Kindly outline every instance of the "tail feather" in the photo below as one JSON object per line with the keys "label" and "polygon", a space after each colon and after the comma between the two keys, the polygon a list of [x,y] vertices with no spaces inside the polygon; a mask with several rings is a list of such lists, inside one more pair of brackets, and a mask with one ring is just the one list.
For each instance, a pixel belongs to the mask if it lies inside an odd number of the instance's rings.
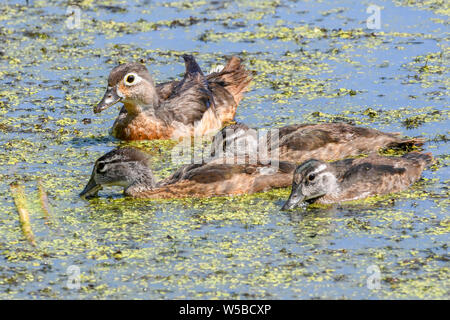
{"label": "tail feather", "polygon": [[208,83],[214,82],[219,83],[226,88],[228,92],[232,95],[237,105],[242,100],[244,92],[246,92],[250,83],[252,79],[248,70],[246,70],[242,64],[240,59],[234,56],[227,62],[222,71],[213,73],[207,76]]}
{"label": "tail feather", "polygon": [[414,151],[415,152],[411,152],[404,155],[402,157],[409,160],[417,161],[425,166],[429,166],[433,164],[434,163],[434,159],[433,158],[432,153],[422,153]]}
{"label": "tail feather", "polygon": [[399,148],[403,147],[422,146],[426,141],[425,139],[421,138],[414,138],[410,139],[398,139],[397,141],[393,141],[393,142],[389,144],[389,147],[395,147]]}
{"label": "tail feather", "polygon": [[203,73],[200,67],[193,56],[188,54],[183,54],[182,57],[184,59],[186,71],[185,72],[185,76],[187,76],[195,74],[199,74],[203,76]]}
{"label": "tail feather", "polygon": [[209,105],[213,110],[215,115],[215,103],[212,91],[209,87],[207,79],[204,75],[200,67],[193,56],[187,54],[183,54],[182,56],[183,60],[184,58],[186,71],[185,72],[185,76],[182,82],[183,83],[186,79],[191,78],[195,80],[199,85],[203,87],[202,90],[209,98]]}

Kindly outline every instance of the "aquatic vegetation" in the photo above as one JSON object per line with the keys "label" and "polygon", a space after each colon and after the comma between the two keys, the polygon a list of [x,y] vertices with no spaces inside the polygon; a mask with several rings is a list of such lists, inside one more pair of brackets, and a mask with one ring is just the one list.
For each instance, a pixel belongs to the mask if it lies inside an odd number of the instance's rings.
{"label": "aquatic vegetation", "polygon": [[[169,0],[134,2],[118,0],[75,1],[81,12],[81,28],[67,29],[66,1],[33,0],[28,7],[24,1],[9,0],[0,4],[0,38],[4,45],[0,49],[0,202],[0,298],[232,298],[247,299],[270,298],[444,298],[449,296],[450,280],[448,263],[449,217],[449,113],[448,98],[449,78],[447,26],[448,5],[445,0],[383,2],[381,30],[367,30],[364,23],[367,16],[364,5],[347,0],[315,2],[241,0],[236,2]],[[77,197],[88,179],[95,159],[117,146],[132,145],[146,150],[152,157],[152,168],[159,178],[169,175],[178,166],[168,161],[175,141],[158,141],[123,143],[108,134],[120,107],[112,107],[99,117],[92,113],[92,106],[101,99],[109,70],[119,62],[138,61],[145,63],[157,82],[178,78],[184,70],[181,54],[193,53],[204,71],[225,62],[228,55],[237,54],[254,74],[251,90],[238,108],[236,120],[258,128],[281,126],[289,123],[342,121],[428,139],[423,148],[438,160],[410,190],[396,194],[328,207],[313,206],[287,214],[278,210],[289,195],[289,188],[248,196],[208,199],[150,200],[132,200],[121,197],[120,188],[103,190],[101,198],[85,201]],[[23,187],[36,247],[30,246],[21,228],[10,185],[15,180]],[[367,267],[377,265],[381,272],[381,290],[371,290],[366,287]],[[69,266],[79,266],[81,274],[79,290],[67,288]],[[384,150],[386,154],[400,155],[399,150]],[[394,9],[402,15],[389,14]]]}

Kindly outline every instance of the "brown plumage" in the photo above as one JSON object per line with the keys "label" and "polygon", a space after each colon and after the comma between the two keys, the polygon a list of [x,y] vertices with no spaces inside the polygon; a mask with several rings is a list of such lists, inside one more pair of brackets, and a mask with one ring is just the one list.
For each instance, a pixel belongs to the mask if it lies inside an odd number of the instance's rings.
{"label": "brown plumage", "polygon": [[[387,133],[372,129],[355,126],[344,123],[324,123],[320,124],[296,124],[270,130],[267,134],[267,148],[270,156],[285,161],[299,163],[312,158],[325,161],[336,160],[371,152],[377,151],[381,148],[397,148],[423,144],[424,140],[420,139],[405,139],[394,133]],[[237,123],[224,128],[214,137],[212,154],[216,155],[217,151],[223,150],[226,156],[230,156],[230,152],[227,152],[227,148],[233,154],[241,155],[249,150],[254,154],[258,153],[256,147],[260,142],[255,131],[243,124]],[[245,140],[250,147],[246,149],[243,148]]]}
{"label": "brown plumage", "polygon": [[417,152],[412,152],[399,157],[391,157],[372,155],[366,158],[348,159],[328,163],[313,159],[307,161],[298,166],[294,173],[291,195],[282,209],[292,209],[304,201],[324,204],[361,199],[372,196],[398,192],[406,189],[419,179],[424,168],[432,163],[433,159],[430,153],[425,154]]}
{"label": "brown plumage", "polygon": [[[126,190],[124,194],[138,198],[178,198],[191,197],[200,198],[216,196],[227,196],[253,193],[267,191],[273,188],[287,187],[291,184],[292,175],[295,165],[287,162],[280,162],[279,168],[275,169],[273,173],[267,174],[262,174],[266,168],[270,173],[270,167],[261,163],[253,164],[226,164],[210,162],[199,166],[195,165],[189,165],[180,169],[174,174],[176,178],[172,176],[158,183],[156,188],[148,188],[147,190],[131,187]],[[182,174],[178,173],[182,170]]]}
{"label": "brown plumage", "polygon": [[238,105],[251,80],[250,73],[246,71],[237,57],[232,57],[222,71],[211,74],[205,77],[200,68],[193,57],[189,55],[183,55],[186,67],[186,73],[182,80],[163,83],[155,86],[153,80],[145,66],[137,63],[130,63],[118,66],[112,70],[108,80],[108,88],[103,99],[93,110],[97,113],[118,102],[123,102],[124,106],[114,124],[112,130],[113,135],[119,139],[126,140],[174,139],[194,135],[203,135],[220,129],[224,123],[233,120]]}
{"label": "brown plumage", "polygon": [[257,163],[253,164],[248,161],[243,164],[226,164],[221,161],[213,161],[208,163],[187,165],[183,166],[166,179],[156,182],[152,172],[148,166],[149,159],[144,153],[134,148],[127,147],[110,151],[96,161],[91,178],[80,196],[87,197],[96,195],[103,185],[116,185],[123,186],[125,195],[137,198],[171,198],[225,196],[231,195],[248,194],[265,191],[273,188],[286,187],[290,185],[295,165],[288,162],[280,162],[276,165]]}

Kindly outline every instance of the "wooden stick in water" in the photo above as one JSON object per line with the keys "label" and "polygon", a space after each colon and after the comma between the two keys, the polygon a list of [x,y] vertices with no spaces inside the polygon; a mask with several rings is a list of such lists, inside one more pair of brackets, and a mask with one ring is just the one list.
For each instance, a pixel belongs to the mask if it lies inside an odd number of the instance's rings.
{"label": "wooden stick in water", "polygon": [[50,220],[51,219],[50,210],[47,194],[44,187],[41,179],[39,179],[38,182],[39,197],[41,206],[43,210],[44,216],[44,217],[46,220]]}
{"label": "wooden stick in water", "polygon": [[17,183],[10,184],[10,188],[17,210],[19,214],[19,221],[21,225],[22,230],[25,236],[28,241],[32,246],[36,246],[35,238],[31,227],[29,215],[28,211],[26,207],[26,203],[27,203],[25,195],[25,191],[23,187]]}
{"label": "wooden stick in water", "polygon": [[46,221],[45,222],[46,225],[51,226],[52,229],[57,231],[60,235],[61,234],[61,230],[58,225],[57,219],[51,214],[51,206],[50,206],[46,190],[45,189],[43,183],[41,179],[38,179],[38,189],[40,204],[43,212],[43,216]]}

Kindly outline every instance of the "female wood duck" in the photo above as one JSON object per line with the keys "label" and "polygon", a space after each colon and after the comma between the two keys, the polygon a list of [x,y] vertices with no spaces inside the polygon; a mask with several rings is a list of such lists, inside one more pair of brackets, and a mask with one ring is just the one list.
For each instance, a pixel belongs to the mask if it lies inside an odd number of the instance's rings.
{"label": "female wood duck", "polygon": [[274,188],[286,187],[290,185],[292,180],[292,174],[296,166],[288,162],[279,162],[278,167],[273,167],[259,163],[255,164],[226,164],[214,161],[207,163],[186,165],[181,167],[173,174],[167,178],[157,182],[151,170],[148,165],[149,159],[145,153],[134,148],[127,147],[111,151],[98,159],[95,164],[89,181],[84,189],[80,194],[81,197],[94,197],[102,187],[115,185],[124,187],[124,194],[136,198],[171,198],[225,196],[231,195],[248,194],[265,191]]}
{"label": "female wood duck", "polygon": [[187,72],[181,81],[174,81],[156,85],[145,66],[139,63],[130,63],[119,65],[112,70],[108,79],[108,87],[104,96],[100,103],[93,109],[96,114],[120,101],[124,105],[112,128],[112,134],[119,139],[128,140],[173,139],[194,135],[203,135],[210,132],[219,130],[225,122],[233,120],[238,105],[251,80],[249,72],[245,70],[240,61],[237,57],[232,57],[220,72],[215,72],[205,77],[193,56],[189,55],[183,55]]}
{"label": "female wood duck", "polygon": [[289,161],[295,163],[300,163],[312,158],[325,161],[330,161],[377,151],[381,148],[398,148],[415,145],[421,145],[425,141],[421,139],[402,139],[398,133],[386,133],[373,129],[360,127],[342,123],[300,124],[289,125],[278,129],[278,132],[271,130],[267,133],[267,140],[258,140],[256,131],[241,123],[236,123],[223,128],[213,139],[211,156],[215,157],[223,155],[229,157],[236,155],[240,156],[244,154],[257,154],[260,143],[266,142],[269,157],[274,157],[284,161]]}
{"label": "female wood duck", "polygon": [[291,193],[287,201],[281,209],[285,210],[294,208],[303,202],[325,204],[362,199],[367,197],[397,192],[404,190],[419,179],[424,168],[433,162],[432,154],[426,153],[412,152],[399,157],[391,157],[372,155],[366,158],[349,159],[328,163],[313,159],[308,160],[297,167],[294,173]]}

